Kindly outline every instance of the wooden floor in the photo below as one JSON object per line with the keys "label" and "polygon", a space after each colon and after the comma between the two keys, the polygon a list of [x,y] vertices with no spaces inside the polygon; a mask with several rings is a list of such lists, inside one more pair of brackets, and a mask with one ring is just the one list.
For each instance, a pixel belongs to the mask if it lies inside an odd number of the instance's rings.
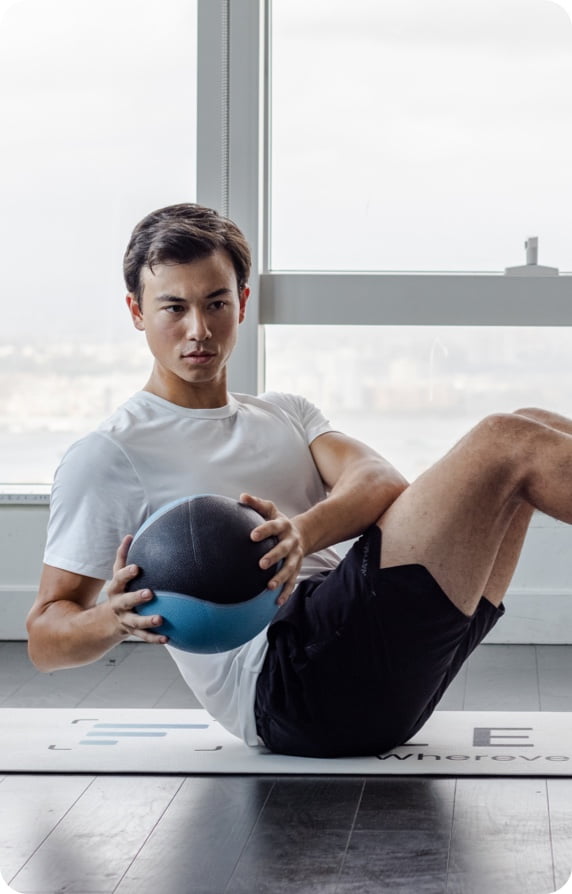
{"label": "wooden floor", "polygon": [[[177,777],[0,775],[0,873],[15,891],[48,894],[226,894],[281,894],[288,891],[298,894],[379,894],[548,894],[563,886],[572,873],[572,779],[403,777]],[[29,663],[23,643],[0,643],[0,706],[61,707],[174,707],[197,706],[164,649],[126,643],[106,658],[86,668],[41,675]],[[482,645],[440,704],[444,710],[490,709],[572,711],[572,647]]]}

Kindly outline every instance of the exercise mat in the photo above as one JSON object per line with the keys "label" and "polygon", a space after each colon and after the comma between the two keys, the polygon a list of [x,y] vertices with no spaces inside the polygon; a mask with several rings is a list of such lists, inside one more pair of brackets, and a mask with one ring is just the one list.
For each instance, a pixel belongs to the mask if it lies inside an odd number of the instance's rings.
{"label": "exercise mat", "polygon": [[40,709],[12,708],[0,709],[0,773],[58,773],[179,775],[196,774],[312,774],[403,775],[572,776],[572,713],[560,712],[437,711],[411,741],[384,754],[353,758],[317,759],[272,754],[263,747],[250,748],[222,728],[206,711],[199,709]]}

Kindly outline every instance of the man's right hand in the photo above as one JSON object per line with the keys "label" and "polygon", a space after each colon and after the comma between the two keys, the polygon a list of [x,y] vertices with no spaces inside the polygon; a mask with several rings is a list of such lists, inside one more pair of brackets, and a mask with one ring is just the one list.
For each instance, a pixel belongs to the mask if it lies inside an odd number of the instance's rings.
{"label": "man's right hand", "polygon": [[116,553],[112,579],[107,588],[107,599],[99,600],[106,581],[44,564],[37,597],[28,615],[27,622],[29,656],[35,666],[45,672],[84,665],[97,660],[130,636],[155,644],[165,644],[169,638],[152,630],[163,622],[158,615],[139,615],[135,610],[137,605],[145,604],[153,598],[149,590],[126,591],[127,583],[136,577],[139,569],[126,565],[127,553],[132,539],[129,535],[123,539]]}
{"label": "man's right hand", "polygon": [[136,577],[139,572],[137,565],[126,565],[128,551],[133,538],[127,535],[121,543],[117,551],[113,571],[113,577],[107,588],[108,603],[116,619],[118,627],[124,639],[130,636],[135,636],[146,642],[161,644],[168,642],[168,637],[152,632],[152,628],[162,625],[163,620],[160,615],[146,615],[138,614],[135,610],[136,606],[150,602],[153,598],[153,593],[149,589],[126,591],[127,584]]}

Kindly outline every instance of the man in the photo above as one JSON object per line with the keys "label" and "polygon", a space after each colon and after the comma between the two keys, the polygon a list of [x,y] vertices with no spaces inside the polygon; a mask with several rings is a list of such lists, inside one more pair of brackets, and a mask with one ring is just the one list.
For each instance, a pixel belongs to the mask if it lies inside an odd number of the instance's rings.
{"label": "man", "polygon": [[[243,235],[233,223],[198,205],[184,204],[161,209],[142,220],[134,230],[124,260],[128,306],[134,326],[145,333],[154,362],[148,383],[95,432],[70,447],[55,476],[44,568],[38,596],[28,618],[30,657],[44,671],[93,662],[132,634],[149,643],[164,643],[199,700],[224,726],[253,746],[261,740],[272,750],[301,755],[326,756],[379,753],[409,739],[426,720],[462,664],[503,613],[502,600],[514,570],[534,508],[567,522],[572,522],[572,421],[537,409],[488,417],[411,485],[388,462],[366,446],[332,429],[318,409],[299,396],[271,394],[254,397],[227,393],[227,364],[247,309],[250,255]],[[162,618],[136,614],[135,606],[153,598],[149,591],[125,592],[138,570],[125,564],[131,535],[153,511],[174,499],[200,492],[216,492],[240,499],[257,509],[266,521],[252,533],[254,539],[274,535],[279,540],[260,563],[284,562],[269,586],[282,589],[275,622],[245,646],[219,655],[194,655],[174,649],[155,630]],[[331,546],[362,534],[341,563]],[[105,602],[96,602],[105,581],[110,579]]]}

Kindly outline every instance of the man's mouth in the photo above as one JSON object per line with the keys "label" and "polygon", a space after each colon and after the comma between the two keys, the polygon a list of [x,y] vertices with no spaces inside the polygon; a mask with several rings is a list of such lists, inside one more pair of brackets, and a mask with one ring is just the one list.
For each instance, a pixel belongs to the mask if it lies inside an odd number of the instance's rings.
{"label": "man's mouth", "polygon": [[199,363],[204,363],[216,355],[214,352],[202,351],[190,351],[192,352],[187,352],[182,355],[183,359],[185,359]]}

